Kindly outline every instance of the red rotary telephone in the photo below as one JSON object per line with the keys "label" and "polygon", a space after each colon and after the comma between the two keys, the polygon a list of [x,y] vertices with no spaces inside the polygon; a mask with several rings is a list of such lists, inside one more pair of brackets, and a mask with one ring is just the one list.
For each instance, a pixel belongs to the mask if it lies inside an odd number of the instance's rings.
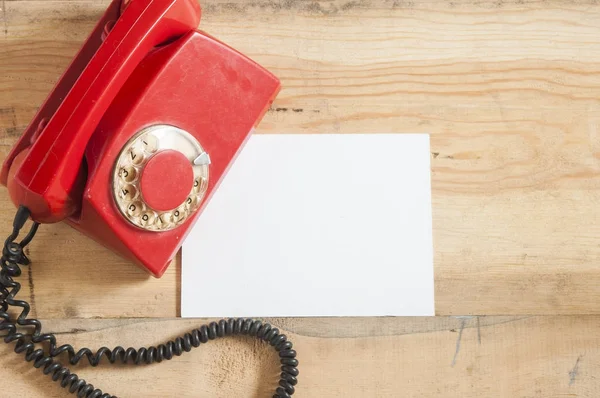
{"label": "red rotary telephone", "polygon": [[[31,264],[23,250],[34,237],[40,224],[63,221],[159,277],[163,274],[233,160],[278,93],[280,86],[278,79],[256,63],[205,33],[196,30],[202,13],[196,0],[113,0],[105,14],[5,161],[0,174],[0,182],[7,186],[12,200],[19,208],[14,220],[12,234],[6,239],[0,262],[0,333],[5,343],[15,343],[14,350],[70,392],[81,398],[115,398],[81,379],[58,361],[64,355],[73,366],[85,358],[95,367],[103,360],[140,365],[169,360],[216,338],[239,334],[253,336],[271,345],[279,354],[282,374],[273,398],[289,398],[294,394],[298,374],[296,352],[287,337],[269,324],[250,319],[229,319],[204,325],[166,343],[146,348],[102,348],[95,352],[87,348],[76,350],[69,344],[58,346],[56,335],[43,333],[41,321],[29,318],[30,304],[15,298],[22,285],[14,279],[21,275],[21,265]],[[19,242],[17,238],[29,219],[33,220],[31,231]],[[10,309],[22,311],[15,319]]]}
{"label": "red rotary telephone", "polygon": [[48,223],[63,221],[128,259],[144,267],[156,277],[162,276],[229,166],[278,93],[280,84],[277,78],[251,60],[196,28],[200,20],[200,8],[196,0],[114,0],[93,32],[4,163],[0,177],[2,184],[7,185],[14,204],[28,207],[35,222]]}

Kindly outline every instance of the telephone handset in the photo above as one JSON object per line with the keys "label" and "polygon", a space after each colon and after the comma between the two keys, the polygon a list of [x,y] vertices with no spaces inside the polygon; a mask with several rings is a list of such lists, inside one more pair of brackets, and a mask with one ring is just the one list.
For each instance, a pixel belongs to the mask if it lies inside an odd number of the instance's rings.
{"label": "telephone handset", "polygon": [[[16,342],[15,352],[27,354],[25,358],[79,397],[94,398],[111,398],[83,381],[53,359],[65,353],[73,365],[85,358],[95,367],[104,356],[111,362],[150,363],[173,358],[218,337],[239,334],[251,335],[271,344],[279,353],[282,373],[274,398],[289,398],[295,391],[298,363],[292,343],[275,328],[256,320],[230,319],[205,325],[166,344],[142,349],[104,348],[94,354],[88,348],[76,352],[71,345],[57,346],[55,335],[42,333],[40,321],[27,318],[31,307],[27,302],[14,299],[21,285],[13,279],[21,274],[20,265],[30,265],[23,250],[34,236],[40,224],[63,221],[147,270],[156,277],[162,276],[232,162],[280,90],[280,81],[261,66],[197,28],[202,13],[196,0],[114,0],[6,159],[0,173],[0,183],[7,186],[12,200],[19,209],[13,224],[13,231],[6,241],[0,262],[0,331],[6,330],[5,342]],[[18,243],[17,236],[29,218],[34,222],[29,234]],[[23,309],[16,320],[7,310],[12,307]],[[31,335],[21,334],[19,327],[34,327]],[[35,344],[45,342],[48,350],[36,349]]]}
{"label": "telephone handset", "polygon": [[43,223],[65,221],[82,232],[160,277],[165,271],[197,217],[234,158],[279,91],[280,84],[277,78],[249,59],[206,34],[195,30],[200,20],[200,8],[195,0],[131,0],[125,4],[115,0],[57,86],[4,163],[0,181],[8,186],[13,203],[28,207],[35,221]]}

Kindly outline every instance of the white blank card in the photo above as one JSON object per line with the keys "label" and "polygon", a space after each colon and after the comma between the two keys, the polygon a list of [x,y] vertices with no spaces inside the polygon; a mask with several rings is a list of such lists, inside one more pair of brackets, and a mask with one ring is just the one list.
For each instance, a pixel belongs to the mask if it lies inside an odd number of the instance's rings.
{"label": "white blank card", "polygon": [[249,140],[183,245],[182,294],[182,317],[300,317],[325,316],[434,316],[434,289],[429,136],[416,134],[318,135],[255,135]]}

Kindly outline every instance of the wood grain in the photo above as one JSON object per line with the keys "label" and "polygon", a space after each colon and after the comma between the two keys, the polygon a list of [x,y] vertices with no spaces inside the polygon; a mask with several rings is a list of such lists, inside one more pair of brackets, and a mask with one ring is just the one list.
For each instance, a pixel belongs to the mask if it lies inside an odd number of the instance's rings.
{"label": "wood grain", "polygon": [[[285,88],[259,128],[259,133],[307,133],[418,132],[431,133],[436,290],[436,312],[441,315],[512,315],[474,317],[342,319],[274,319],[298,346],[302,371],[298,397],[599,397],[599,316],[527,316],[531,314],[600,314],[599,264],[600,142],[600,6],[594,1],[467,1],[433,0],[420,2],[400,0],[316,1],[288,0],[206,0],[202,28],[265,65],[282,79]],[[161,280],[154,279],[71,229],[60,224],[44,226],[29,251],[34,263],[23,276],[23,296],[34,304],[34,315],[46,318],[46,330],[58,332],[59,341],[94,347],[159,343],[191,328],[200,321],[167,319],[178,315],[180,271],[177,260]],[[5,156],[107,6],[108,0],[0,0],[0,153]],[[276,379],[275,355],[259,344],[240,338],[211,344],[171,362],[149,367],[83,367],[76,372],[115,395],[156,397],[267,397]],[[68,396],[0,344],[0,379],[27,398]],[[6,190],[0,190],[0,223],[8,231],[13,212]]]}
{"label": "wood grain", "polygon": [[[596,316],[580,317],[499,317],[425,318],[402,319],[398,318],[357,319],[273,320],[274,324],[283,327],[298,347],[301,373],[297,397],[452,397],[469,398],[490,397],[523,398],[572,397],[597,397],[600,391],[597,375],[600,370],[600,318]],[[77,367],[77,373],[103,390],[122,397],[233,397],[256,398],[269,397],[278,375],[275,357],[270,348],[246,338],[233,338],[226,341],[215,341],[170,362],[136,368],[103,364],[99,368]],[[136,320],[91,320],[47,321],[48,328],[59,333],[59,342],[73,342],[77,347],[125,344],[137,347],[144,342],[159,343],[197,326],[197,321],[140,319]],[[68,396],[44,376],[0,344],[0,378],[8,381],[12,389],[25,392],[28,398],[60,398]]]}
{"label": "wood grain", "polygon": [[[600,212],[595,211],[600,200],[600,143],[598,129],[600,122],[600,7],[591,2],[547,1],[543,2],[357,1],[212,1],[205,1],[202,28],[257,60],[281,77],[285,88],[259,128],[259,133],[313,133],[420,132],[432,134],[433,201],[437,313],[441,315],[486,314],[587,314],[600,312],[600,244]],[[36,265],[31,269],[29,294],[35,297],[36,313],[47,318],[80,317],[171,317],[178,314],[178,267],[173,265],[162,280],[148,279],[145,274],[63,225],[46,225],[31,250]],[[4,1],[0,24],[5,27],[0,39],[0,151],[5,155],[106,7],[108,1],[43,1]],[[7,225],[12,212],[6,192],[0,189],[0,224]]]}

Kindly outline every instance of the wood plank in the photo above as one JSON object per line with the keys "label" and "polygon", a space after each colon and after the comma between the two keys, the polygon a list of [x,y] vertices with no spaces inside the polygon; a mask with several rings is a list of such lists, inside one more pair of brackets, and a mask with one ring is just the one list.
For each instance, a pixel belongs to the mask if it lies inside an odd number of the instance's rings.
{"label": "wood plank", "polygon": [[[596,211],[600,198],[600,143],[598,129],[600,122],[600,6],[590,1],[465,1],[433,0],[425,2],[375,0],[355,1],[256,1],[206,0],[202,28],[257,60],[281,77],[285,88],[260,127],[259,133],[423,132],[432,134],[433,200],[437,314],[444,315],[479,314],[600,314],[600,274],[597,261],[600,255],[600,213]],[[178,267],[173,265],[162,280],[155,280],[63,225],[46,225],[30,249],[35,264],[29,276],[29,295],[35,299],[37,313],[47,318],[78,317],[171,317],[178,314]],[[7,1],[2,3],[0,41],[0,152],[6,154],[107,5],[109,1],[42,1]],[[12,212],[5,189],[0,190],[0,223],[7,231]]]}
{"label": "wood plank", "polygon": [[[598,219],[594,212],[598,199],[599,50],[600,8],[595,2],[539,1],[317,1],[276,1],[204,0],[204,29],[256,59],[282,77],[285,88],[258,133],[428,132],[432,134],[433,191],[437,313],[442,314],[598,314]],[[528,397],[598,396],[600,316],[476,317],[340,319],[272,319],[293,339],[299,352],[301,375],[297,397]],[[29,252],[35,263],[22,277],[24,297],[31,300],[48,329],[58,333],[59,341],[94,347],[159,343],[197,326],[200,320],[160,320],[147,318],[178,315],[178,261],[157,281],[64,225],[44,226]],[[0,152],[6,154],[109,1],[15,1],[0,2]],[[274,354],[265,347],[245,338],[214,342],[169,363],[139,368],[102,366],[77,368],[78,374],[119,396],[267,397],[278,377]],[[27,397],[63,397],[67,395],[1,344],[0,378],[8,383],[2,391],[14,390]],[[0,224],[9,227],[13,211],[6,190],[0,190]],[[106,317],[139,318],[118,320],[80,319]]]}
{"label": "wood plank", "polygon": [[[496,397],[517,398],[548,397],[594,397],[600,394],[597,376],[600,370],[600,317],[562,317],[405,318],[272,320],[292,338],[299,352],[300,374],[297,397],[459,397],[463,398]],[[269,348],[248,338],[232,338],[224,341],[215,341],[170,362],[136,368],[104,364],[95,369],[88,367],[77,368],[77,373],[104,390],[122,397],[257,397],[267,397],[277,382],[276,358]],[[144,343],[160,343],[198,325],[197,321],[139,319],[135,320],[91,320],[47,321],[47,328],[59,333],[59,342],[72,342],[78,347],[90,345],[96,348],[121,344],[137,347]],[[64,392],[2,344],[0,350],[3,365],[0,369],[0,379],[6,381],[2,391],[21,391],[17,396],[57,398],[68,396]]]}

